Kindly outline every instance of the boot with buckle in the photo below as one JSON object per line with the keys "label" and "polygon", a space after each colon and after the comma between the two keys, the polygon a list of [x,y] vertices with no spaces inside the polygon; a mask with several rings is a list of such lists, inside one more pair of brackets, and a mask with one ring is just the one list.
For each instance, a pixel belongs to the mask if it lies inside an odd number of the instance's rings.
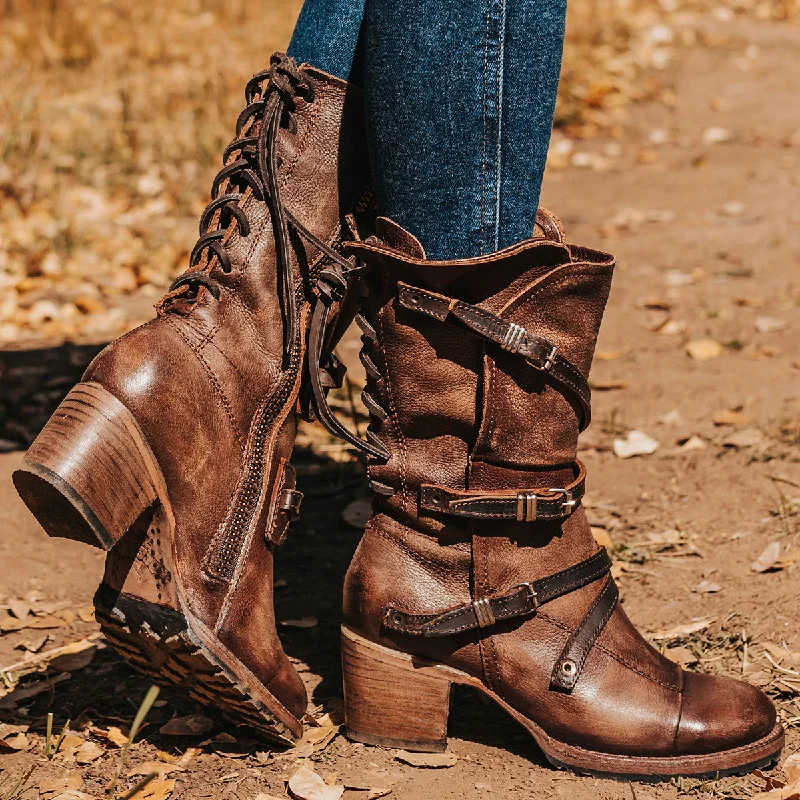
{"label": "boot with buckle", "polygon": [[364,334],[362,358],[367,374],[364,402],[371,413],[369,474],[374,496],[373,513],[347,573],[344,590],[343,667],[347,736],[362,743],[435,752],[445,748],[451,685],[464,684],[482,691],[528,730],[552,765],[587,774],[655,780],[679,776],[718,776],[743,773],[776,761],[785,737],[773,706],[764,693],[742,681],[687,672],[660,654],[636,631],[620,604],[609,555],[595,543],[582,504],[587,473],[577,456],[578,433],[590,423],[589,369],[612,278],[614,258],[602,252],[567,244],[559,220],[542,210],[535,237],[485,257],[441,262],[428,261],[419,240],[389,220],[378,219],[376,237],[346,247],[371,269],[366,279],[372,287],[358,319]]}

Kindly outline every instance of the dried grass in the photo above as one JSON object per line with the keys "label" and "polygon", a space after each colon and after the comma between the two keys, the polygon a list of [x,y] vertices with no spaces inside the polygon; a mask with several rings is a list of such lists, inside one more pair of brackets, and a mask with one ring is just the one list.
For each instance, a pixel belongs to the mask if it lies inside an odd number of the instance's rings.
{"label": "dried grass", "polygon": [[[264,66],[271,51],[285,47],[302,0],[184,0],[125,2],[121,0],[0,0],[0,57],[4,66],[0,101],[0,345],[19,345],[31,339],[102,339],[116,335],[139,320],[144,311],[126,309],[124,296],[155,298],[183,267],[195,236],[195,220],[206,201],[211,179],[242,103],[242,89],[248,77]],[[603,132],[621,136],[629,103],[649,99],[673,101],[658,75],[692,27],[716,14],[794,20],[800,18],[799,0],[736,0],[720,10],[712,0],[573,0],[556,125],[567,138],[588,138]]]}

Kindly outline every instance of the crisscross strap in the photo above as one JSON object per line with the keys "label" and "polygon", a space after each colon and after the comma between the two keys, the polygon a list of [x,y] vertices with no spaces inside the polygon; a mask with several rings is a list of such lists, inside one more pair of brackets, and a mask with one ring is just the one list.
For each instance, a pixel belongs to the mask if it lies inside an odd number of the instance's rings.
{"label": "crisscross strap", "polygon": [[505,491],[456,490],[440,485],[424,484],[420,488],[420,509],[471,519],[494,520],[515,520],[521,522],[560,519],[571,515],[578,506],[585,492],[586,468],[581,461],[575,460],[576,479],[563,488],[542,488]]}
{"label": "crisscross strap", "polygon": [[614,580],[608,576],[600,592],[583,619],[565,645],[551,675],[551,687],[568,692],[572,691],[582,671],[587,658],[595,642],[616,608],[619,596],[618,589]]}
{"label": "crisscross strap", "polygon": [[522,356],[535,369],[548,375],[569,393],[579,404],[581,411],[580,429],[584,430],[588,426],[591,416],[589,383],[578,368],[562,355],[551,341],[534,333],[515,323],[510,322],[483,308],[430,291],[398,282],[398,299],[401,306],[444,322],[455,319],[472,332],[498,345],[505,350]]}
{"label": "crisscross strap", "polygon": [[611,560],[606,550],[602,548],[593,556],[557,573],[535,581],[519,584],[503,595],[480,598],[464,605],[433,614],[415,614],[389,606],[383,617],[383,627],[405,634],[431,638],[447,636],[470,630],[487,628],[505,620],[534,615],[541,605],[595,581],[608,573],[611,567]]}

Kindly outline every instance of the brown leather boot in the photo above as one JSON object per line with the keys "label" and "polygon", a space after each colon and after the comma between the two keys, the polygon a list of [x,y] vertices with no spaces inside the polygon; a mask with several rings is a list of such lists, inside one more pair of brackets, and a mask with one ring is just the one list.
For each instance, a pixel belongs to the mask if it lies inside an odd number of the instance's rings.
{"label": "brown leather boot", "polygon": [[530,731],[551,764],[597,775],[656,778],[740,773],[776,760],[784,739],[771,701],[747,683],[686,672],[656,652],[634,629],[619,603],[607,553],[595,544],[581,503],[586,472],[576,457],[578,435],[590,422],[588,373],[615,263],[608,254],[564,244],[560,223],[541,212],[538,225],[544,234],[489,256],[454,262],[430,262],[417,239],[388,220],[378,220],[379,237],[346,248],[373,267],[374,296],[361,315],[368,377],[365,401],[372,413],[373,434],[389,449],[387,461],[373,460],[369,472],[375,495],[374,513],[347,573],[344,598],[343,661],[347,732],[352,739],[373,744],[437,752],[445,747],[450,685],[463,683],[483,691]]}
{"label": "brown leather boot", "polygon": [[97,357],[34,442],[13,479],[20,495],[50,535],[72,538],[110,549],[104,581],[96,597],[97,616],[107,637],[136,667],[284,743],[300,737],[308,700],[303,683],[283,651],[276,632],[273,604],[273,549],[282,542],[301,499],[289,461],[298,421],[297,408],[312,307],[319,296],[335,307],[330,289],[352,266],[339,254],[342,239],[357,235],[354,216],[370,205],[361,93],[344,82],[279,55],[246,85],[246,105],[213,187],[188,272],[179,277],[159,305],[157,318],[114,342]]}

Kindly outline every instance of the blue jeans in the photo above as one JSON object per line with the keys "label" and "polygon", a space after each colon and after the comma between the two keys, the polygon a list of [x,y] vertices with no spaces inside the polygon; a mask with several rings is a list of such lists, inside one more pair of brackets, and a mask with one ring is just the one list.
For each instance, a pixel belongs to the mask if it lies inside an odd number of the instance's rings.
{"label": "blue jeans", "polygon": [[529,237],[533,230],[552,125],[564,35],[566,0],[306,0],[289,48],[290,56],[364,86],[370,154],[380,211],[419,237],[430,259],[464,258],[489,253]]}

